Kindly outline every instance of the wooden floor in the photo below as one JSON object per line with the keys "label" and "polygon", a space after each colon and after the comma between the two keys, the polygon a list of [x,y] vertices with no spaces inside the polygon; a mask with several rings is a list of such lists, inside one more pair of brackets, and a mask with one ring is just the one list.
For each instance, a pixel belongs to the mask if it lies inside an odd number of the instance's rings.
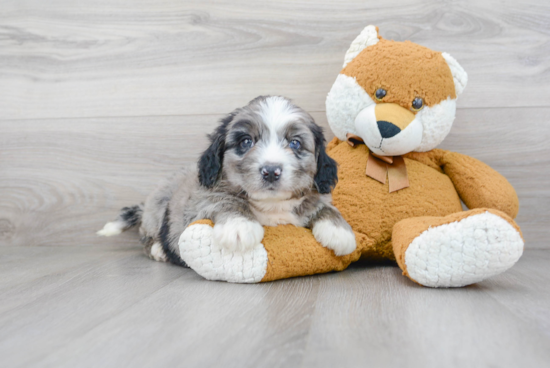
{"label": "wooden floor", "polygon": [[260,367],[550,367],[550,252],[546,250],[530,250],[509,272],[476,285],[460,289],[430,289],[417,286],[401,275],[397,267],[389,265],[356,265],[344,272],[256,285],[241,285],[206,281],[190,270],[151,261],[134,248],[78,247],[8,247],[1,250],[0,269],[0,366],[8,367]]}
{"label": "wooden floor", "polygon": [[[550,3],[546,0],[369,1],[295,0],[291,1],[119,0],[0,0],[0,367],[210,367],[334,367],[550,367]],[[378,25],[383,38],[410,40],[453,55],[469,73],[469,84],[458,100],[457,120],[442,147],[477,157],[502,172],[516,188],[521,202],[518,220],[527,243],[524,258],[509,272],[474,286],[456,290],[430,290],[413,285],[392,265],[357,265],[344,272],[259,285],[235,285],[203,281],[192,271],[150,261],[141,254],[134,231],[112,239],[98,239],[94,233],[123,206],[141,202],[161,178],[185,164],[193,163],[207,142],[205,136],[223,115],[260,94],[282,94],[309,111],[332,138],[324,113],[324,99],[342,65],[344,54],[353,38],[368,24]]]}

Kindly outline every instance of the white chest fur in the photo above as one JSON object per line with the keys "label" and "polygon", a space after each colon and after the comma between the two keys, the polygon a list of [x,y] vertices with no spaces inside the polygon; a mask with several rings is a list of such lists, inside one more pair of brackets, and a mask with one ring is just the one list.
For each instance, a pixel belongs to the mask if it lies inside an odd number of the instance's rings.
{"label": "white chest fur", "polygon": [[304,226],[303,220],[292,211],[301,204],[304,198],[299,199],[277,200],[250,200],[252,210],[258,221],[265,226],[276,226],[282,224],[292,224],[296,226]]}

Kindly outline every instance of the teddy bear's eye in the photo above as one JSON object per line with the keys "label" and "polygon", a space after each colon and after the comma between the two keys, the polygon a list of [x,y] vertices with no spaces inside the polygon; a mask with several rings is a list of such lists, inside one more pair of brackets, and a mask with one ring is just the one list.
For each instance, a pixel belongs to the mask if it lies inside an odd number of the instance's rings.
{"label": "teddy bear's eye", "polygon": [[422,109],[424,107],[424,103],[422,98],[417,97],[413,100],[412,104],[412,108],[414,111],[418,111]]}
{"label": "teddy bear's eye", "polygon": [[375,95],[375,96],[377,100],[381,100],[386,96],[387,92],[385,89],[381,88],[380,88],[376,90]]}

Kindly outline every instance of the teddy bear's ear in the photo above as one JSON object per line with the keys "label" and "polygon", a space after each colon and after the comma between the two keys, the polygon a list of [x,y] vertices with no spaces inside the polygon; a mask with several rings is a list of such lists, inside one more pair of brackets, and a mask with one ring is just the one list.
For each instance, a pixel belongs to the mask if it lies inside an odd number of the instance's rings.
{"label": "teddy bear's ear", "polygon": [[457,96],[461,94],[465,88],[467,84],[468,78],[467,74],[458,62],[457,60],[447,53],[443,52],[442,55],[446,61],[451,71],[453,77],[455,88],[456,94]]}
{"label": "teddy bear's ear", "polygon": [[378,27],[372,26],[374,25],[369,25],[363,29],[359,36],[352,42],[348,50],[345,55],[344,67],[350,62],[364,49],[377,43],[381,37],[378,34]]}

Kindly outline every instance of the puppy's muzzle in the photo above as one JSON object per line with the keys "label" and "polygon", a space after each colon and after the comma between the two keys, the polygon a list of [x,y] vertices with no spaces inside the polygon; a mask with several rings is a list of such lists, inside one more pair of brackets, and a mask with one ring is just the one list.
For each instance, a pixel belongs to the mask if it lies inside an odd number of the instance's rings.
{"label": "puppy's muzzle", "polygon": [[260,172],[264,180],[270,183],[272,183],[280,179],[280,177],[282,173],[282,169],[280,166],[272,165],[261,167]]}

